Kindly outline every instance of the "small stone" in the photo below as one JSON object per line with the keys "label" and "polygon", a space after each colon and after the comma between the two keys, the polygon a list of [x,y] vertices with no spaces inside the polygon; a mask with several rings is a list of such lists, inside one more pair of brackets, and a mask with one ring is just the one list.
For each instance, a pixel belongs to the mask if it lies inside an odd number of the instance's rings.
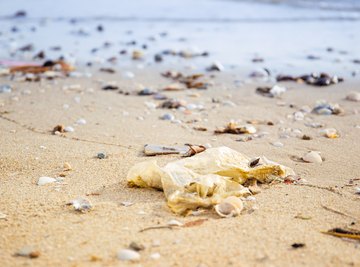
{"label": "small stone", "polygon": [[169,113],[166,113],[160,117],[160,119],[165,120],[170,120],[171,121],[175,119],[175,116],[173,114]]}
{"label": "small stone", "polygon": [[166,224],[169,226],[181,226],[184,224],[176,220],[171,220]]}
{"label": "small stone", "polygon": [[322,159],[319,153],[320,152],[313,151],[311,151],[309,152],[302,157],[302,159],[304,162],[311,163],[322,163],[323,160]]}
{"label": "small stone", "polygon": [[271,143],[273,146],[278,147],[283,147],[284,146],[283,143],[279,142],[275,142]]}
{"label": "small stone", "polygon": [[25,246],[23,247],[15,253],[15,256],[27,257],[32,258],[38,258],[40,256],[40,252],[35,250],[30,246]]}
{"label": "small stone", "polygon": [[150,256],[151,259],[155,260],[160,259],[161,256],[160,253],[152,253]]}
{"label": "small stone", "polygon": [[224,66],[219,62],[217,61],[215,62],[206,69],[208,71],[222,71],[224,70]]}
{"label": "small stone", "polygon": [[355,190],[355,194],[360,195],[360,187],[356,187]]}
{"label": "small stone", "polygon": [[351,92],[346,96],[346,100],[352,101],[355,102],[360,102],[360,92]]}
{"label": "small stone", "polygon": [[7,215],[1,212],[0,213],[0,220],[5,219],[6,219]]}
{"label": "small stone", "polygon": [[122,203],[121,201],[121,205],[126,206],[124,207],[128,207],[131,206],[135,203],[127,201],[123,201]]}
{"label": "small stone", "polygon": [[64,132],[74,132],[75,131],[73,127],[69,126],[68,126],[64,128]]}
{"label": "small stone", "polygon": [[136,251],[140,251],[145,249],[145,246],[139,243],[133,241],[133,242],[130,243],[129,248],[132,250]]}
{"label": "small stone", "polygon": [[55,178],[49,177],[40,177],[38,180],[37,185],[41,186],[44,185],[51,183],[53,183],[57,181]]}
{"label": "small stone", "polygon": [[0,85],[0,93],[11,93],[12,91],[12,87],[9,85]]}
{"label": "small stone", "polygon": [[105,159],[107,157],[106,153],[102,152],[98,152],[100,153],[97,153],[97,158],[100,159]]}
{"label": "small stone", "polygon": [[140,254],[137,252],[133,250],[127,249],[121,249],[117,254],[117,258],[122,261],[139,261],[140,259]]}
{"label": "small stone", "polygon": [[333,139],[338,138],[339,136],[339,134],[336,129],[332,128],[326,128],[328,129],[324,129],[320,131],[320,134],[328,138]]}
{"label": "small stone", "polygon": [[74,208],[77,211],[84,212],[82,213],[90,211],[93,207],[93,206],[90,201],[84,198],[80,197],[76,199],[71,201],[70,203]]}
{"label": "small stone", "polygon": [[65,162],[63,166],[63,170],[65,171],[69,171],[73,169],[72,168],[71,165],[67,162]]}
{"label": "small stone", "polygon": [[81,125],[85,125],[87,123],[85,119],[81,118],[77,120],[76,123],[76,124]]}

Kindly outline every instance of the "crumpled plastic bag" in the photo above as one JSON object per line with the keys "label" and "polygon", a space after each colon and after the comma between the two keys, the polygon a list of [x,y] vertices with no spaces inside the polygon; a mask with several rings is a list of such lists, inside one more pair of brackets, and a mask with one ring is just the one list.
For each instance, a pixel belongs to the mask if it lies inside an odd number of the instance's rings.
{"label": "crumpled plastic bag", "polygon": [[261,183],[268,183],[278,179],[281,181],[288,175],[294,175],[293,170],[289,168],[268,160],[264,157],[260,157],[259,164],[251,167],[250,158],[238,152],[227,147],[220,147],[209,149],[192,157],[178,160],[169,163],[163,167],[160,167],[155,160],[148,161],[139,163],[133,166],[128,172],[127,179],[129,186],[148,188],[147,187],[163,190],[167,199],[167,203],[171,210],[178,214],[185,214],[190,211],[200,208],[209,208],[219,203],[224,199],[230,196],[245,197],[251,194],[250,190],[243,185],[250,179],[254,179]]}

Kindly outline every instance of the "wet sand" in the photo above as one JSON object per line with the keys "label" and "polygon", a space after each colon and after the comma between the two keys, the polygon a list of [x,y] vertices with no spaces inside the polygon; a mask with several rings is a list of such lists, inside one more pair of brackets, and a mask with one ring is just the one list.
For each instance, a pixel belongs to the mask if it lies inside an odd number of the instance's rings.
{"label": "wet sand", "polygon": [[[241,266],[360,266],[359,243],[326,235],[320,232],[336,227],[359,229],[359,195],[354,194],[360,180],[347,187],[350,179],[359,178],[360,167],[358,163],[360,148],[357,144],[359,136],[359,103],[343,100],[348,92],[360,89],[358,83],[350,81],[322,88],[293,83],[282,83],[290,89],[279,99],[263,97],[255,93],[256,86],[263,84],[255,82],[236,87],[237,72],[215,73],[214,85],[205,90],[188,90],[177,92],[165,92],[167,96],[203,105],[205,110],[185,114],[179,110],[149,109],[143,102],[160,102],[149,96],[126,95],[102,90],[97,80],[117,81],[120,89],[131,92],[140,88],[138,84],[157,89],[169,84],[169,80],[161,77],[157,69],[135,70],[135,79],[125,79],[119,74],[94,73],[92,78],[70,78],[30,83],[9,81],[6,77],[0,77],[0,84],[10,84],[14,88],[11,94],[0,94],[0,142],[1,146],[0,159],[1,178],[0,195],[0,211],[8,216],[0,221],[0,261],[2,266]],[[221,219],[213,211],[197,216],[182,217],[174,214],[168,209],[162,192],[146,189],[128,188],[125,175],[135,163],[150,159],[142,154],[143,145],[148,143],[170,145],[189,143],[210,145],[214,147],[225,145],[251,157],[262,155],[291,168],[306,181],[308,185],[280,184],[263,187],[261,193],[255,195],[258,209],[235,218]],[[242,136],[228,134],[214,135],[214,130],[227,124],[231,119],[243,121],[252,120],[272,121],[274,125],[255,125],[259,132],[268,132],[264,137],[245,142],[235,141]],[[340,104],[345,110],[344,116],[307,114],[303,121],[295,121],[289,116],[306,104],[312,108],[319,98]],[[145,248],[138,263],[123,263],[116,258],[116,253],[129,245],[133,241],[143,244]],[[171,218],[185,223],[199,218],[209,219],[201,225],[189,228],[163,229],[139,232],[142,228],[166,224]],[[95,209],[82,215],[65,204],[79,196],[89,198]],[[325,124],[325,128],[335,128],[341,133],[338,139],[329,139],[319,135],[319,130],[304,125],[307,120]],[[325,161],[321,164],[292,161],[293,156],[301,157],[309,150],[320,151]],[[12,255],[26,244],[41,252],[36,260]],[[297,137],[279,138],[282,128],[300,129],[303,134],[311,136],[313,140],[303,140]],[[61,183],[42,186],[36,184],[40,176],[58,177],[62,172],[66,175]],[[56,124],[72,125],[76,131],[64,134],[67,138],[50,134]],[[159,120],[159,116],[170,112],[183,123],[178,124]],[[157,161],[162,164],[180,158],[177,156],[156,156]],[[80,90],[64,90],[64,85],[80,84]],[[69,162],[74,170],[63,172],[64,162]],[[104,152],[109,156],[105,159],[96,159],[97,152]],[[295,249],[291,248],[292,243],[304,243],[306,247]],[[73,125],[81,117],[88,122],[84,125]],[[206,127],[209,131],[201,132],[192,129],[196,126]],[[161,259],[150,259],[150,254],[159,252]],[[285,146],[277,148],[270,143],[279,141]],[[120,204],[124,201],[134,202],[129,208]],[[199,122],[187,123],[195,119]],[[64,110],[64,104],[70,105]]]}

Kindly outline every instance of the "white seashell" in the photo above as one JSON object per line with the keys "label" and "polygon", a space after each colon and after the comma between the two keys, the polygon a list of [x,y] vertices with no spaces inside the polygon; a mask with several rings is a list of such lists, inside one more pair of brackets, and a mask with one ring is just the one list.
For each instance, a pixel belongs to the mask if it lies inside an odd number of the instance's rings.
{"label": "white seashell", "polygon": [[37,185],[41,186],[47,184],[52,183],[58,181],[54,178],[50,177],[40,177],[38,180]]}
{"label": "white seashell", "polygon": [[310,151],[309,153],[305,154],[302,158],[303,161],[310,163],[321,163],[323,161],[319,153],[315,151]]}
{"label": "white seashell", "polygon": [[273,146],[278,147],[283,147],[284,146],[283,143],[279,142],[275,142],[271,143]]}
{"label": "white seashell", "polygon": [[170,120],[171,121],[175,119],[175,116],[173,114],[169,113],[166,113],[160,117],[160,119],[165,120]]}
{"label": "white seashell", "polygon": [[355,190],[355,194],[356,194],[360,195],[360,187],[356,187]]}
{"label": "white seashell", "polygon": [[293,116],[293,117],[295,121],[299,121],[304,119],[304,113],[300,111],[298,111],[294,113]]}
{"label": "white seashell", "polygon": [[166,224],[169,226],[181,226],[184,224],[176,220],[171,220]]}
{"label": "white seashell", "polygon": [[6,219],[7,215],[1,212],[0,213],[0,221],[2,219]]}
{"label": "white seashell", "polygon": [[250,125],[245,125],[244,128],[246,133],[251,134],[253,134],[257,132],[256,128],[254,126]]}
{"label": "white seashell", "polygon": [[64,128],[64,131],[67,132],[74,132],[74,128],[70,126],[68,126]]}
{"label": "white seashell", "polygon": [[243,203],[240,198],[238,198],[234,196],[230,196],[225,199],[220,203],[215,206],[215,210],[219,216],[224,217],[234,217],[240,214],[243,209]]}
{"label": "white seashell", "polygon": [[320,134],[326,137],[331,139],[338,138],[339,136],[338,131],[336,129],[332,128],[326,128],[328,129],[324,129],[320,131]]}
{"label": "white seashell", "polygon": [[86,212],[91,210],[93,207],[93,206],[89,200],[81,197],[71,201],[72,206],[73,206],[76,211]]}
{"label": "white seashell", "polygon": [[81,125],[85,125],[87,123],[85,119],[81,118],[77,120],[76,123],[76,124]]}
{"label": "white seashell", "polygon": [[351,92],[346,96],[346,100],[352,101],[355,102],[360,102],[360,92]]}
{"label": "white seashell", "polygon": [[160,253],[152,253],[150,256],[151,259],[156,260],[160,258],[161,257]]}
{"label": "white seashell", "polygon": [[138,252],[128,249],[121,249],[117,254],[117,258],[122,261],[136,261],[140,260],[140,254]]}
{"label": "white seashell", "polygon": [[124,202],[121,202],[121,206],[122,205],[126,207],[128,207],[134,204],[133,202],[126,201],[122,201]]}
{"label": "white seashell", "polygon": [[284,87],[276,85],[274,85],[270,90],[270,94],[274,97],[278,97],[284,93],[285,93],[287,89]]}

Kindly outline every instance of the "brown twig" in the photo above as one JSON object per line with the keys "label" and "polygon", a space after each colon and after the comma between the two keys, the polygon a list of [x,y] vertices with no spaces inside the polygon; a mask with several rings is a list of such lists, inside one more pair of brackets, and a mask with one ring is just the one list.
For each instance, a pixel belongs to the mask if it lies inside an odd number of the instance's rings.
{"label": "brown twig", "polygon": [[353,219],[358,221],[359,219],[357,218],[342,212],[332,208],[326,206],[322,204],[321,206],[326,210],[340,215]]}

